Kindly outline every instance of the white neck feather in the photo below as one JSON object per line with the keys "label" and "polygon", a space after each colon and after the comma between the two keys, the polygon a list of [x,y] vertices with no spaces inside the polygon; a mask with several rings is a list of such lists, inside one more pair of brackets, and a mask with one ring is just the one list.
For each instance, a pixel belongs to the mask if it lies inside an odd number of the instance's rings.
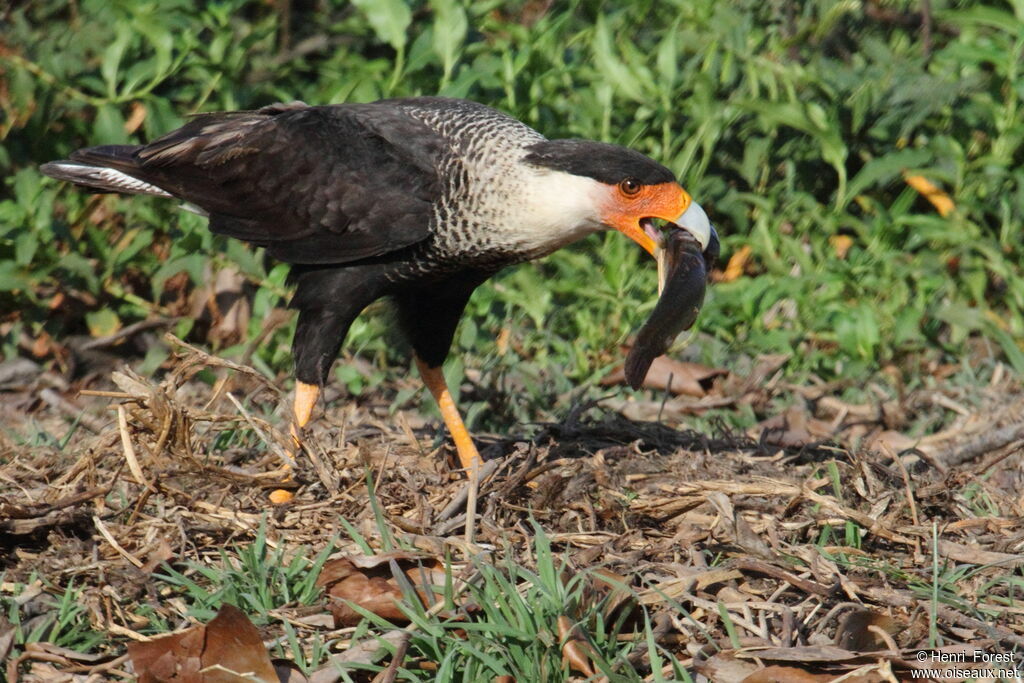
{"label": "white neck feather", "polygon": [[[504,197],[505,205],[499,210],[503,219],[494,226],[497,237],[520,252],[528,254],[533,258],[545,255],[601,229],[599,208],[607,188],[596,180],[559,171],[524,166],[515,195]],[[490,200],[501,200],[493,195]]]}

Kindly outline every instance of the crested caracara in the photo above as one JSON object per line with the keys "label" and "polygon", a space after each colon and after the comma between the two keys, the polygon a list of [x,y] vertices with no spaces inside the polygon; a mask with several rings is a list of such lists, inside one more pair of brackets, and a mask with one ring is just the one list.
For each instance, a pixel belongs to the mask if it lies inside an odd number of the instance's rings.
{"label": "crested caracara", "polygon": [[391,297],[397,305],[399,325],[412,347],[421,376],[435,398],[465,468],[480,459],[440,372],[458,321],[474,288],[506,266],[540,257],[598,230],[617,229],[656,257],[662,244],[657,220],[671,222],[689,232],[704,250],[715,235],[706,215],[668,169],[636,151],[605,143],[571,139],[549,140],[526,125],[490,107],[463,100],[423,97],[365,103],[310,107],[302,103],[278,104],[254,111],[202,114],[150,144],[89,147],[75,152],[66,160],[43,164],[42,173],[95,191],[154,195],[182,200],[208,214],[211,231],[264,247],[271,256],[292,265],[291,279],[297,287],[290,305],[299,311],[293,346],[296,380],[293,429],[305,426],[351,323],[364,308],[381,297]]}

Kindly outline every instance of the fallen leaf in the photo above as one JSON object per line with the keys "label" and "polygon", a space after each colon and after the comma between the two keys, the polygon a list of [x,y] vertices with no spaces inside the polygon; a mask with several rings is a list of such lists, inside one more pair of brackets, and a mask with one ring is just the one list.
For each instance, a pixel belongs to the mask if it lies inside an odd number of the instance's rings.
{"label": "fallen leaf", "polygon": [[127,646],[139,683],[278,683],[279,679],[258,631],[248,618],[234,606],[224,605],[213,620],[207,624],[194,626],[184,631],[145,642],[131,642]]}
{"label": "fallen leaf", "polygon": [[832,680],[837,677],[830,674],[815,675],[798,668],[774,665],[757,671],[744,678],[741,683],[822,683]]}
{"label": "fallen leaf", "polygon": [[721,282],[731,282],[742,276],[752,253],[751,246],[744,245],[732,254],[727,265],[718,281]]}
{"label": "fallen leaf", "polygon": [[1011,554],[985,550],[981,548],[943,540],[938,540],[938,550],[940,555],[959,563],[978,565],[990,565],[1006,567],[1014,567],[1024,564],[1024,554]]}
{"label": "fallen leaf", "polygon": [[760,558],[769,560],[775,558],[776,554],[765,540],[759,535],[754,530],[737,510],[733,515],[736,544],[745,551]]}
{"label": "fallen leaf", "polygon": [[784,413],[767,419],[759,423],[748,431],[748,435],[764,444],[783,447],[801,447],[827,440],[833,436],[833,428],[831,423],[811,417],[803,406],[792,406]]}
{"label": "fallen leaf", "polygon": [[804,663],[817,662],[852,662],[861,658],[858,654],[845,649],[829,645],[818,645],[814,646],[802,646],[785,648],[781,647],[751,647],[736,651],[736,656],[740,658],[763,659],[774,661],[792,661]]}
{"label": "fallen leaf", "polygon": [[563,662],[568,664],[569,668],[588,677],[592,677],[596,674],[590,664],[590,656],[593,652],[593,648],[579,629],[571,621],[566,615],[560,615],[557,620],[559,639],[562,644],[562,654]]}
{"label": "fallen leaf", "polygon": [[[813,674],[799,668],[774,665],[758,670],[743,680],[742,683],[825,683],[836,679],[838,675],[830,674]],[[864,681],[860,676],[853,679],[843,679],[844,681],[849,680]]]}
{"label": "fallen leaf", "polygon": [[895,430],[883,430],[867,436],[864,442],[864,449],[887,453],[886,448],[893,453],[900,453],[904,451],[915,447],[920,443],[920,439],[909,437]]}
{"label": "fallen leaf", "polygon": [[45,331],[41,331],[31,344],[30,351],[35,358],[42,358],[54,355],[60,348],[59,344]]}
{"label": "fallen leaf", "polygon": [[788,361],[793,354],[765,354],[757,357],[754,366],[746,377],[742,377],[735,373],[730,374],[723,383],[721,388],[724,395],[738,397],[753,393],[762,393],[772,383],[773,377]]}
{"label": "fallen leaf", "polygon": [[101,309],[96,311],[90,312],[85,315],[86,322],[91,336],[95,338],[110,336],[119,330],[122,326],[122,322],[116,313],[109,309]]}
{"label": "fallen leaf", "polygon": [[835,642],[837,646],[846,650],[862,652],[884,650],[889,648],[883,637],[869,627],[877,627],[892,635],[899,631],[899,625],[887,615],[868,609],[857,608],[845,615],[838,627],[835,638]]}
{"label": "fallen leaf", "polygon": [[738,660],[732,652],[721,652],[706,659],[694,659],[695,669],[709,680],[718,683],[741,683],[757,671],[757,665],[751,662]]}
{"label": "fallen leaf", "polygon": [[165,538],[161,538],[156,548],[149,552],[145,563],[139,570],[146,574],[152,573],[161,565],[174,557],[174,553],[168,542]]}
{"label": "fallen leaf", "polygon": [[596,567],[589,572],[588,588],[594,593],[597,600],[604,600],[603,614],[607,623],[622,623],[625,629],[636,620],[641,616],[637,594],[629,588],[630,580],[603,567]]}
{"label": "fallen leaf", "polygon": [[838,259],[845,259],[854,242],[852,236],[841,234],[830,236],[829,241]]}
{"label": "fallen leaf", "polygon": [[408,624],[408,618],[399,606],[407,598],[390,564],[394,562],[407,583],[412,585],[421,602],[428,607],[436,601],[434,587],[444,585],[445,575],[442,565],[434,558],[411,552],[393,552],[370,556],[348,556],[329,560],[322,569],[316,585],[327,588],[328,607],[334,618],[335,628],[357,625],[363,617],[353,604],[396,624]]}
{"label": "fallen leaf", "polygon": [[907,184],[919,193],[932,204],[941,216],[945,217],[951,214],[955,209],[955,204],[948,194],[925,177],[918,175],[904,174],[904,178]]}
{"label": "fallen leaf", "polygon": [[[662,391],[669,390],[675,395],[686,395],[700,398],[706,396],[710,387],[710,381],[719,376],[727,375],[729,371],[721,368],[712,368],[699,364],[674,360],[667,356],[658,356],[653,362],[642,384],[644,388]],[[626,384],[623,367],[618,367],[601,381],[602,385],[613,385]]]}
{"label": "fallen leaf", "polygon": [[146,107],[141,101],[133,101],[131,107],[131,112],[124,124],[124,130],[127,135],[130,135],[137,131],[146,119],[148,112]]}

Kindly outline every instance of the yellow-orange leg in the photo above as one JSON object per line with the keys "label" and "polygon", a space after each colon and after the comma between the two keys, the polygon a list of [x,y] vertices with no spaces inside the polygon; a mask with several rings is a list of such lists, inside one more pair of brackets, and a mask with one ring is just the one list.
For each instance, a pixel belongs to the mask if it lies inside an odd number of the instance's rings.
{"label": "yellow-orange leg", "polygon": [[416,363],[422,378],[439,406],[443,420],[451,435],[456,447],[461,466],[470,472],[475,472],[475,468],[482,464],[482,460],[462,419],[448,388],[441,367],[431,368],[417,356]]}
{"label": "yellow-orange leg", "polygon": [[[295,466],[295,462],[303,446],[300,431],[309,421],[319,395],[319,386],[302,383],[297,381],[293,403],[293,420],[290,426],[290,434],[292,438],[292,449],[285,452],[291,462],[284,465],[285,481],[291,479],[291,468]],[[275,504],[283,504],[292,500],[293,493],[284,489],[276,489],[270,493],[270,501]]]}
{"label": "yellow-orange leg", "polygon": [[297,455],[302,446],[299,430],[306,426],[310,420],[314,408],[319,395],[319,386],[297,381],[295,391],[293,406],[294,419],[290,430]]}

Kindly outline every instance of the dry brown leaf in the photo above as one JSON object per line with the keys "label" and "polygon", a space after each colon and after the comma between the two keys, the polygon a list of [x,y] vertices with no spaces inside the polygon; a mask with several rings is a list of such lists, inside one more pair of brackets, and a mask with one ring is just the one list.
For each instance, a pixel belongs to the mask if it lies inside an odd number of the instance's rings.
{"label": "dry brown leaf", "polygon": [[773,378],[792,356],[792,354],[763,354],[756,357],[754,366],[746,376],[741,376],[735,373],[730,374],[722,383],[721,390],[725,396],[738,397],[753,393],[761,393],[771,386]]}
{"label": "dry brown leaf", "polygon": [[131,112],[124,124],[124,131],[128,136],[136,132],[146,119],[148,111],[145,105],[139,101],[134,101],[131,105]]}
{"label": "dry brown leaf", "polygon": [[827,440],[833,436],[834,431],[831,423],[811,417],[803,406],[791,406],[785,413],[766,419],[747,431],[751,438],[758,439],[763,443],[783,447],[801,447]]}
{"label": "dry brown leaf", "polygon": [[854,609],[847,614],[840,623],[836,634],[835,641],[837,646],[846,650],[862,652],[888,649],[888,645],[882,636],[869,627],[876,627],[883,630],[891,635],[896,633],[900,627],[893,619],[886,615],[869,609]]}
{"label": "dry brown leaf", "polygon": [[[828,683],[837,679],[842,674],[836,673],[826,673],[814,674],[799,668],[774,665],[760,670],[752,674],[742,681],[742,683]],[[872,673],[866,674],[855,674],[841,678],[844,683],[885,683],[888,679]]]}
{"label": "dry brown leaf", "polygon": [[206,625],[193,626],[185,631],[145,642],[130,642],[127,647],[140,683],[240,683],[245,682],[278,683],[279,679],[257,629],[241,611],[230,605],[224,605],[213,620]]}
{"label": "dry brown leaf", "polygon": [[747,521],[738,512],[734,512],[733,518],[736,544],[745,551],[760,558],[770,560],[775,558],[776,554],[767,542],[758,535]]}
{"label": "dry brown leaf", "polygon": [[865,439],[863,444],[865,449],[886,453],[886,447],[895,454],[916,447],[920,442],[920,438],[912,438],[894,430],[883,430],[876,433],[871,434]]}
{"label": "dry brown leaf", "polygon": [[[727,369],[713,368],[694,363],[678,361],[666,356],[658,356],[653,362],[642,384],[644,388],[662,391],[669,390],[675,395],[685,395],[701,398],[707,395],[712,380],[716,377],[729,374]],[[601,381],[601,385],[613,385],[626,384],[623,367],[618,367]]]}
{"label": "dry brown leaf", "polygon": [[206,333],[208,341],[216,347],[224,348],[240,342],[246,335],[251,313],[251,308],[246,290],[249,286],[245,277],[235,267],[225,267],[214,273],[207,269],[205,283],[194,290],[189,296],[189,310],[187,315],[198,321],[209,325]]}
{"label": "dry brown leaf", "polygon": [[588,677],[592,677],[596,675],[590,664],[591,645],[573,624],[567,616],[561,614],[557,620],[559,638],[562,643],[562,652],[563,662],[567,663],[570,669],[578,672]]}
{"label": "dry brown leaf", "polygon": [[905,173],[904,178],[907,184],[913,188],[932,204],[941,216],[945,217],[951,214],[956,208],[954,202],[947,193],[923,176]]}
{"label": "dry brown leaf", "polygon": [[786,661],[806,663],[815,662],[827,663],[832,662],[849,662],[859,659],[858,654],[845,649],[829,645],[822,646],[778,647],[751,647],[736,651],[736,656],[740,658],[763,659],[774,661]]}
{"label": "dry brown leaf", "polygon": [[414,588],[422,603],[428,606],[437,601],[432,587],[442,585],[445,577],[443,567],[437,560],[418,553],[404,552],[391,552],[373,556],[348,556],[330,560],[325,564],[317,581],[317,585],[327,587],[328,607],[333,615],[336,629],[360,623],[362,616],[352,605],[356,605],[396,624],[408,624],[408,618],[398,605],[406,598],[389,564],[394,561],[407,580]]}
{"label": "dry brown leaf", "polygon": [[752,251],[750,246],[744,245],[737,250],[730,258],[728,263],[718,282],[731,282],[741,277],[750,258]]}
{"label": "dry brown leaf", "polygon": [[757,670],[757,665],[752,662],[748,662],[737,659],[733,651],[723,651],[707,659],[695,659],[694,663],[696,671],[716,683],[742,683]]}
{"label": "dry brown leaf", "polygon": [[774,665],[761,669],[744,678],[742,683],[823,683],[834,680],[837,676],[830,674],[813,674],[798,668]]}
{"label": "dry brown leaf", "polygon": [[154,572],[161,565],[174,557],[174,553],[169,543],[166,538],[160,538],[158,542],[157,547],[150,551],[144,564],[139,570],[147,574]]}
{"label": "dry brown leaf", "polygon": [[834,235],[829,238],[829,241],[838,259],[845,259],[847,254],[854,243],[852,236],[840,234],[838,235]]}
{"label": "dry brown leaf", "polygon": [[995,565],[1009,568],[1024,564],[1024,555],[1018,554],[1012,554],[990,551],[979,548],[944,540],[938,540],[938,546],[939,554],[956,562],[978,565]]}
{"label": "dry brown leaf", "polygon": [[607,623],[618,623],[620,618],[626,629],[633,619],[639,617],[637,595],[629,589],[630,579],[605,568],[598,567],[590,570],[588,586],[595,592],[597,600],[605,600],[603,612]]}

